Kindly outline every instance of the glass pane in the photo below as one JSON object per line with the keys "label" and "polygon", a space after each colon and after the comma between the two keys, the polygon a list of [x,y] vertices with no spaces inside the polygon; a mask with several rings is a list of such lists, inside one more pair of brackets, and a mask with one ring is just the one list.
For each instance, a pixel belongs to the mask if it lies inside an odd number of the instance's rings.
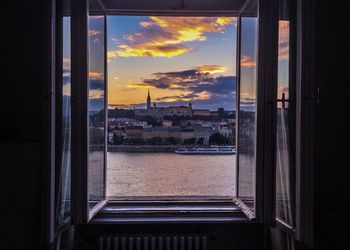
{"label": "glass pane", "polygon": [[277,105],[277,126],[276,159],[276,217],[293,226],[293,217],[291,201],[291,171],[290,173],[291,165],[291,147],[289,121],[290,123],[289,110],[290,105],[289,100],[289,25],[289,21],[279,21],[279,38],[278,71],[278,89],[277,96],[278,100]]}
{"label": "glass pane", "polygon": [[89,122],[89,146],[88,179],[88,184],[89,206],[92,207],[105,198],[105,64],[104,29],[104,16],[90,16],[89,19],[89,98],[88,106]]}
{"label": "glass pane", "polygon": [[257,80],[256,74],[257,52],[257,18],[253,17],[241,17],[241,50],[240,67],[239,104],[238,145],[237,149],[239,154],[238,161],[239,175],[238,182],[238,197],[246,203],[246,205],[254,211],[255,201],[255,161],[256,151],[255,147],[256,137],[256,90]]}
{"label": "glass pane", "polygon": [[155,199],[164,199],[181,197],[198,198],[210,197],[215,199],[235,197],[235,165],[236,161],[235,144],[236,86],[236,58],[237,18],[231,17],[118,16],[108,16],[108,91],[109,110],[108,114],[109,146],[107,172],[107,194],[110,199],[130,197],[133,199],[155,197]]}
{"label": "glass pane", "polygon": [[70,49],[70,17],[65,15],[62,19],[63,26],[62,29],[62,53],[63,57],[62,62],[63,67],[62,68],[62,104],[61,109],[62,107],[61,120],[62,118],[61,131],[62,135],[61,142],[61,155],[60,164],[61,162],[60,171],[59,182],[57,210],[57,220],[59,225],[67,221],[70,215],[70,198],[71,190],[70,188],[71,182],[71,111],[70,98],[71,100],[71,67],[70,63],[71,59]]}

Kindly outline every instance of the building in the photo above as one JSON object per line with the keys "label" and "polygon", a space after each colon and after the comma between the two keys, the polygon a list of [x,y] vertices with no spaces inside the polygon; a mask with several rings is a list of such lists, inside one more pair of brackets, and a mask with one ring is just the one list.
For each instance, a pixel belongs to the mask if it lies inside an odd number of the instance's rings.
{"label": "building", "polygon": [[143,127],[139,126],[130,126],[125,129],[125,139],[142,139],[143,131]]}
{"label": "building", "polygon": [[202,109],[197,109],[193,111],[193,115],[196,116],[210,117],[211,115],[211,114],[210,110]]}
{"label": "building", "polygon": [[193,115],[191,105],[187,106],[174,106],[166,107],[164,111],[164,115],[167,116],[175,116],[188,117],[192,117]]}
{"label": "building", "polygon": [[194,129],[192,128],[188,128],[184,129],[181,129],[181,134],[180,138],[182,143],[186,140],[190,139],[195,138]]}
{"label": "building", "polygon": [[187,117],[191,117],[193,116],[192,105],[193,104],[189,103],[189,106],[177,106],[161,107],[157,107],[156,103],[153,103],[153,108],[151,103],[152,101],[150,94],[150,92],[148,89],[148,93],[146,101],[147,105],[147,115],[157,119],[161,119],[165,116],[174,116]]}
{"label": "building", "polygon": [[162,123],[164,127],[172,127],[173,122],[169,120],[162,120]]}
{"label": "building", "polygon": [[204,138],[203,143],[204,144],[206,145],[210,143],[209,142],[210,137],[214,132],[215,134],[215,130],[211,128],[207,127],[200,126],[196,125],[198,126],[193,126],[194,130],[194,136],[196,139],[197,142],[200,138]]}

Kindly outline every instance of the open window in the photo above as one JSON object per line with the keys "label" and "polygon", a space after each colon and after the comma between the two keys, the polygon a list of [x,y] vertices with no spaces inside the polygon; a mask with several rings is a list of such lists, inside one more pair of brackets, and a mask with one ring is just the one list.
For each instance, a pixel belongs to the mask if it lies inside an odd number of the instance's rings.
{"label": "open window", "polygon": [[[237,166],[231,170],[232,177],[229,181],[232,188],[232,195],[225,197],[223,201],[238,205],[251,220],[257,218],[262,223],[274,218],[274,186],[276,108],[273,104],[276,98],[277,66],[277,5],[267,4],[263,1],[258,5],[257,1],[235,1],[218,4],[214,12],[188,5],[189,11],[179,12],[172,10],[167,4],[173,6],[178,1],[169,1],[163,5],[155,4],[153,11],[145,11],[141,5],[133,5],[134,1],[117,3],[113,1],[89,1],[82,0],[74,2],[72,6],[71,33],[72,40],[71,49],[72,156],[72,218],[74,223],[86,223],[102,208],[108,203],[107,188],[107,143],[110,137],[108,133],[108,81],[117,76],[111,75],[107,70],[112,54],[108,52],[109,27],[108,20],[112,15],[155,16],[217,17],[229,17],[235,21],[236,40],[232,55],[237,87],[236,92],[235,133],[231,130],[231,137],[236,136],[236,160],[231,162]],[[145,108],[147,113],[157,116],[160,111],[147,100]],[[184,116],[191,107],[184,109],[161,109],[168,115],[175,111]],[[184,140],[190,141],[194,135],[194,131],[184,131]],[[128,135],[132,138],[141,135],[139,130],[131,128]],[[183,197],[181,201],[203,200],[209,197]],[[200,116],[211,116],[211,111],[201,109],[196,113]],[[174,129],[163,129],[168,135],[171,131],[175,134],[181,132]],[[156,24],[143,21],[142,26],[148,27]],[[166,77],[160,72],[154,71],[156,77]],[[230,134],[230,127],[221,133],[227,133],[227,142]],[[151,138],[153,132],[146,129],[145,134]],[[223,21],[214,18],[213,21],[223,26]],[[173,47],[174,43],[167,45],[166,50],[170,51]],[[130,36],[126,38],[133,44],[135,37]],[[170,68],[166,73],[174,75],[180,72],[172,72]],[[163,127],[169,126],[169,121],[163,121]],[[200,73],[198,68],[191,80]],[[199,35],[199,41],[204,41],[205,37]],[[130,49],[125,44],[118,48]],[[211,79],[205,79],[209,87]],[[220,112],[226,112],[218,109],[216,115]],[[152,197],[156,203],[158,197]],[[160,26],[167,24],[161,21]],[[122,24],[117,28],[123,29]],[[166,199],[171,201],[172,197]]]}

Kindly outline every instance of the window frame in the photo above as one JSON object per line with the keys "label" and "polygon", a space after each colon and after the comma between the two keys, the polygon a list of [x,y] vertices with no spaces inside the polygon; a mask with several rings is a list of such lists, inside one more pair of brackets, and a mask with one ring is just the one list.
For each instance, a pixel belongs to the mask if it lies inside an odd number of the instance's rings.
{"label": "window frame", "polygon": [[[275,181],[274,168],[275,164],[274,159],[274,136],[275,118],[274,99],[276,94],[277,72],[277,59],[278,33],[276,29],[277,25],[263,25],[276,20],[278,7],[277,0],[272,1],[261,0],[258,6],[258,55],[257,60],[259,67],[257,67],[257,114],[256,125],[257,131],[256,142],[256,205],[255,214],[239,199],[235,198],[231,201],[238,205],[249,219],[272,226],[274,222],[274,193]],[[72,16],[71,20],[72,26],[72,53],[72,63],[71,67],[72,73],[72,193],[71,212],[73,224],[87,224],[95,214],[109,202],[105,199],[101,200],[89,213],[88,204],[88,173],[87,169],[88,163],[88,126],[87,121],[88,115],[87,111],[88,103],[88,85],[83,83],[88,83],[88,14],[102,15],[100,11],[88,13],[88,0],[79,0],[72,3]],[[122,15],[136,15],[183,16],[237,16],[237,12],[207,11],[144,11],[116,10],[114,11],[105,11],[105,32],[107,28],[107,15],[115,14]],[[277,37],[275,44],[268,42],[271,35]],[[267,88],[266,82],[273,82],[272,87]],[[271,53],[277,57],[274,62],[275,56],[271,57]],[[108,101],[107,95],[104,102]],[[106,160],[105,162],[105,174],[106,172]],[[107,48],[105,45],[105,53]]]}

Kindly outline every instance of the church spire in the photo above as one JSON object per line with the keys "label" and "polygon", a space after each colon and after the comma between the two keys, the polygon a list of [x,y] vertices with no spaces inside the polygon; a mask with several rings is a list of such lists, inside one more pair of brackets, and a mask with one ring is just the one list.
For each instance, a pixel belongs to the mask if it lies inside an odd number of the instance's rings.
{"label": "church spire", "polygon": [[151,109],[151,101],[150,92],[148,88],[147,104],[147,111],[148,115],[150,115]]}

